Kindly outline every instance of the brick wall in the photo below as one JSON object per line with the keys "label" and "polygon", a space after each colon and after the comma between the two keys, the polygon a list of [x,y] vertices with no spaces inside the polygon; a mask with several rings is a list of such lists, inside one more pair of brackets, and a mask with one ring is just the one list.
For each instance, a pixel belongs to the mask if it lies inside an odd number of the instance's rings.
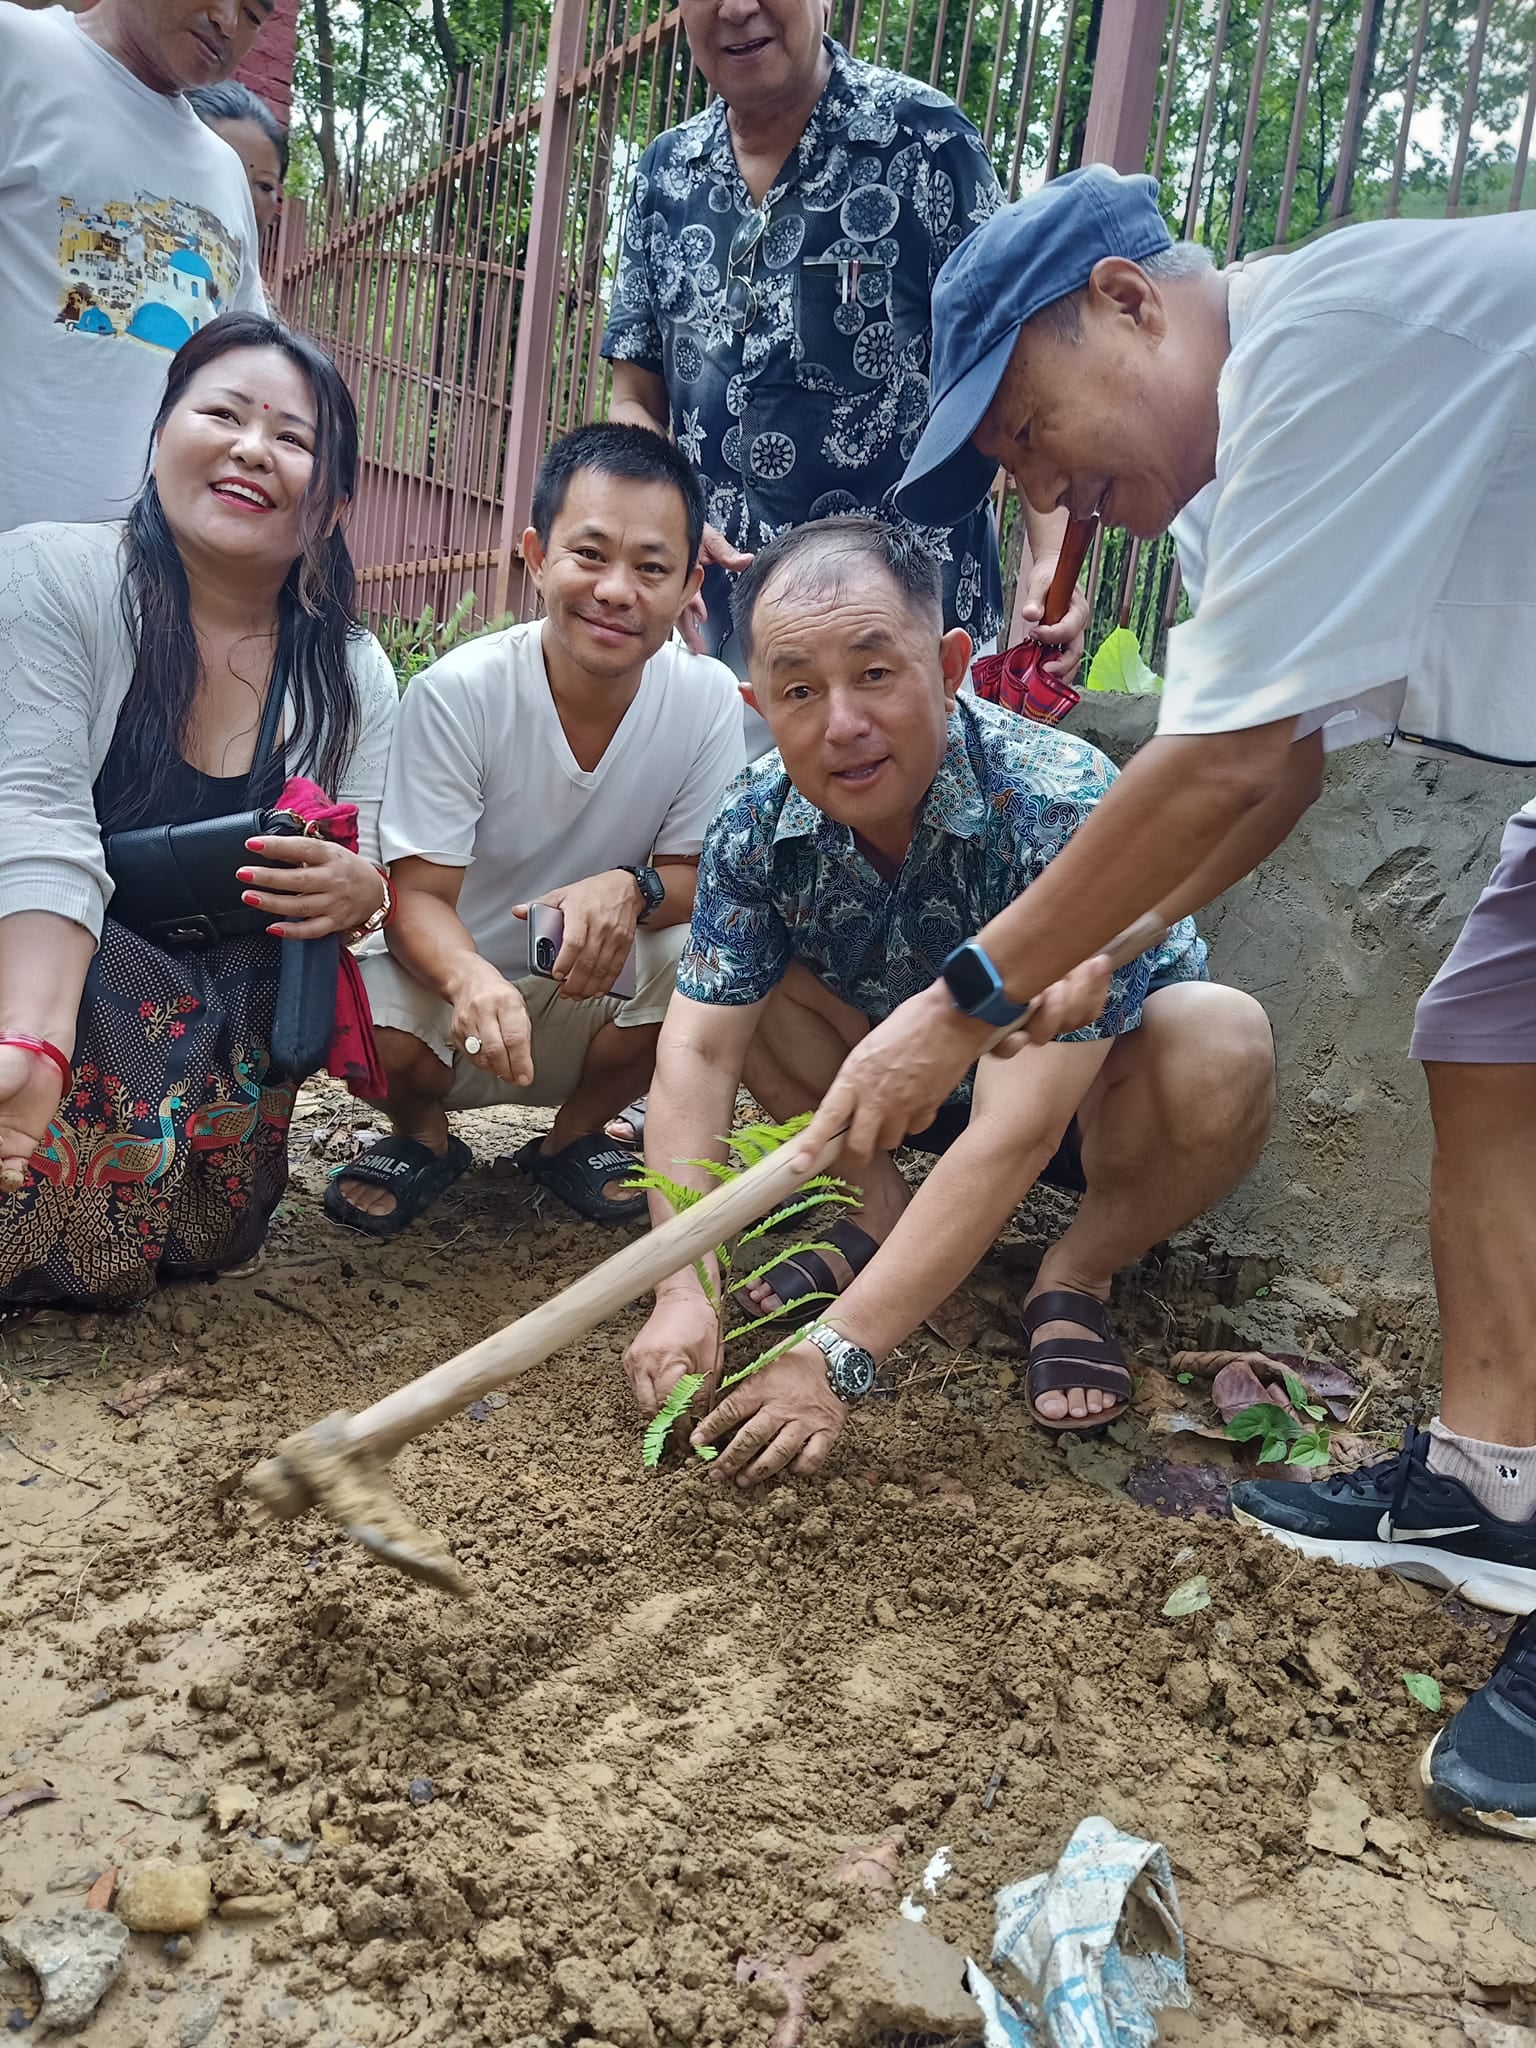
{"label": "brick wall", "polygon": [[298,7],[299,0],[276,0],[274,11],[259,35],[248,57],[235,76],[268,103],[286,125],[290,119]]}

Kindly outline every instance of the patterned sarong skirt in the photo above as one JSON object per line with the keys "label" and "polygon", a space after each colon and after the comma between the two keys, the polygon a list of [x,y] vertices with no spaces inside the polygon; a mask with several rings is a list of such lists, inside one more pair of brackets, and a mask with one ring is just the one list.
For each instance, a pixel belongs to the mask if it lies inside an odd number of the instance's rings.
{"label": "patterned sarong skirt", "polygon": [[212,1274],[254,1256],[288,1180],[287,1134],[296,1090],[293,1082],[268,1077],[279,962],[279,942],[261,935],[193,951],[167,952],[108,917],[81,1000],[72,1086],[34,1157],[24,1187],[0,1200],[0,1305],[51,1303],[92,1308],[126,1306],[149,1295],[161,1280]]}

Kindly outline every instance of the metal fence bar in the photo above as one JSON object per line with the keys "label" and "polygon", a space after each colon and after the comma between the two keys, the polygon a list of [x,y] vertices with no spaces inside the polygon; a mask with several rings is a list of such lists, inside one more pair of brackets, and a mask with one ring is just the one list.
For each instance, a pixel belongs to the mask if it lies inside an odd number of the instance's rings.
{"label": "metal fence bar", "polygon": [[511,407],[502,490],[502,520],[493,609],[499,614],[507,609],[511,595],[512,564],[520,535],[528,523],[534,477],[543,448],[548,370],[560,266],[561,238],[571,164],[574,95],[568,82],[580,52],[586,25],[586,0],[555,0],[549,33],[545,89],[538,107],[539,171],[533,190],[522,303],[512,372]]}
{"label": "metal fence bar", "polygon": [[1529,160],[1533,128],[1533,120],[1536,116],[1536,41],[1533,41],[1532,64],[1527,86],[1520,138],[1513,167],[1510,197],[1508,203],[1509,210],[1518,210],[1521,205],[1524,180]]}
{"label": "metal fence bar", "polygon": [[1252,149],[1268,52],[1273,0],[1263,0],[1229,217],[1225,261],[1231,264],[1241,241]]}
{"label": "metal fence bar", "polygon": [[1330,217],[1337,219],[1344,217],[1350,209],[1360,107],[1371,56],[1371,25],[1375,0],[1363,0],[1347,102],[1341,131],[1339,155],[1330,206]]}
{"label": "metal fence bar", "polygon": [[1449,189],[1447,214],[1453,216],[1458,212],[1472,126],[1477,106],[1477,91],[1483,64],[1492,0],[1480,0],[1460,114],[1455,155]]}
{"label": "metal fence bar", "polygon": [[1322,0],[1311,0],[1303,48],[1298,70],[1298,78],[1276,227],[1276,242],[1283,245],[1288,234],[1298,173],[1301,144],[1307,117],[1308,96],[1318,37]]}
{"label": "metal fence bar", "polygon": [[1403,94],[1403,104],[1389,187],[1386,210],[1388,217],[1395,217],[1399,213],[1400,197],[1411,127],[1416,106],[1418,85],[1429,20],[1429,0],[1420,0],[1412,49]]}

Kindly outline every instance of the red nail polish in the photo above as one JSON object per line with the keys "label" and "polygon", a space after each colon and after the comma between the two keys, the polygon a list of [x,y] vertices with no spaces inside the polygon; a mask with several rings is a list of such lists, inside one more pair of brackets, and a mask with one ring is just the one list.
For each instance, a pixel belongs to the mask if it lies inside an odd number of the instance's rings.
{"label": "red nail polish", "polygon": [[237,872],[237,880],[243,883],[250,884],[254,879],[254,874],[252,869],[239,869]]}
{"label": "red nail polish", "polygon": [[242,902],[248,907],[260,907],[260,901],[257,892],[247,891],[242,894]]}
{"label": "red nail polish", "polygon": [[260,853],[263,849],[263,841],[259,838],[246,841],[247,850]]}

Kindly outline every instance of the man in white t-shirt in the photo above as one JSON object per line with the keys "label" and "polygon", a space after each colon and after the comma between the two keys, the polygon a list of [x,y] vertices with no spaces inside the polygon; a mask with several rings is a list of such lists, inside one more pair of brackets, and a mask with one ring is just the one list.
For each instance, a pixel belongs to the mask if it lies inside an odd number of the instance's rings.
{"label": "man in white t-shirt", "polygon": [[183,94],[227,77],[242,60],[271,11],[273,0],[98,0],[87,12],[0,5],[0,492],[0,531],[35,521],[86,521],[122,517],[143,481],[151,431],[170,357],[191,334],[228,309],[263,310],[254,215],[244,168],[232,149],[198,119]]}
{"label": "man in white t-shirt", "polygon": [[[682,607],[697,589],[706,500],[695,470],[675,446],[638,427],[603,422],[578,429],[551,448],[539,472],[523,551],[543,597],[546,618],[474,639],[414,680],[402,702],[379,824],[398,902],[385,951],[363,959],[394,1133],[334,1176],[325,1203],[333,1219],[384,1238],[398,1234],[472,1163],[468,1147],[450,1131],[448,1112],[505,1103],[556,1108],[553,1127],[515,1155],[523,1169],[592,1221],[621,1222],[644,1214],[645,1197],[623,1191],[638,1155],[602,1135],[603,1123],[645,1090],[689,923],[704,829],[744,759],[737,681],[721,663],[690,653],[672,633]],[[534,971],[535,906],[558,910],[564,927],[557,947],[545,933],[547,972]]]}
{"label": "man in white t-shirt", "polygon": [[[1248,872],[1282,841],[1318,790],[1324,750],[1387,735],[1529,768],[1536,759],[1536,215],[1360,225],[1218,275],[1199,250],[1171,247],[1152,182],[1095,168],[1066,176],[988,223],[949,262],[935,289],[934,412],[901,489],[908,516],[949,520],[1006,464],[1035,505],[1099,515],[1143,538],[1174,527],[1196,615],[1172,633],[1159,730],[1047,873],[977,935],[995,983],[983,1006],[963,1009],[941,978],[851,1054],[806,1143],[852,1117],[854,1154],[921,1122],[1015,1003],[1062,978],[1030,1021],[1032,1037],[1093,1011],[1103,968],[1083,956],[1147,909],[1189,913]],[[1536,1139],[1536,816],[1519,812],[1507,826],[1499,867],[1417,1013],[1412,1052],[1425,1062],[1436,1136],[1431,1225],[1443,1337],[1443,1412],[1394,1459],[1320,1485],[1258,1480],[1233,1489],[1238,1518],[1312,1555],[1403,1570],[1518,1615],[1536,1610],[1536,1210],[1529,1193]],[[1491,1680],[1437,1737],[1420,1767],[1431,1798],[1450,1815],[1536,1840],[1536,1620],[1526,1621]]]}

